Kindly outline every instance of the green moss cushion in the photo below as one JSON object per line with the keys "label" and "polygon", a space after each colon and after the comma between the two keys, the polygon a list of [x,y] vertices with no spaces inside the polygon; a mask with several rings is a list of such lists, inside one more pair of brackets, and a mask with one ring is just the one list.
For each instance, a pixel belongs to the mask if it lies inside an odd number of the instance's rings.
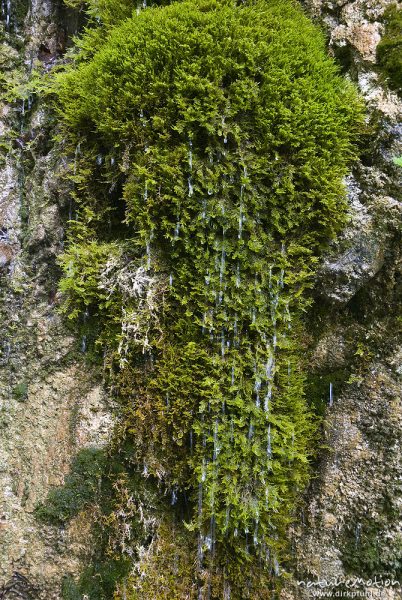
{"label": "green moss cushion", "polygon": [[228,576],[239,580],[239,565],[251,563],[276,570],[286,547],[286,531],[308,478],[310,456],[314,450],[314,420],[304,391],[302,314],[308,303],[308,291],[319,255],[344,224],[346,203],[342,180],[354,155],[353,143],[362,120],[362,108],[353,88],[339,76],[336,66],[326,55],[323,37],[293,2],[283,0],[246,2],[199,0],[146,9],[108,29],[93,55],[82,54],[54,82],[62,135],[72,155],[71,170],[77,214],[63,259],[65,310],[78,321],[85,309],[99,330],[98,342],[107,352],[113,385],[120,399],[125,432],[132,439],[133,459],[167,488],[185,496],[191,509],[187,527],[198,537],[198,551],[194,560],[199,573],[224,567]]}

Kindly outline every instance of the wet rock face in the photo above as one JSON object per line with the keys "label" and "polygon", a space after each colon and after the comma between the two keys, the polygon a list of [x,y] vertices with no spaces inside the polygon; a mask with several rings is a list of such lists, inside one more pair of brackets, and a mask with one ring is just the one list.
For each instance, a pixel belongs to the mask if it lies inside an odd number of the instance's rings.
{"label": "wet rock face", "polygon": [[381,17],[388,6],[395,4],[394,0],[344,0],[307,0],[306,4],[313,17],[317,17],[328,27],[330,35],[329,48],[338,49],[349,47],[356,61],[374,64],[376,61],[376,48],[380,40],[383,29]]}
{"label": "wet rock face", "polygon": [[[63,159],[46,141],[48,116],[38,100],[30,98],[7,104],[0,94],[0,134],[2,142],[0,160],[0,318],[2,334],[0,346],[0,599],[60,599],[61,577],[79,573],[90,548],[89,520],[78,517],[65,529],[45,526],[35,518],[35,507],[46,498],[50,489],[63,483],[74,456],[82,449],[103,447],[108,441],[112,425],[112,419],[105,394],[95,374],[84,364],[79,344],[65,328],[57,311],[57,257],[63,246],[63,190],[58,178]],[[58,12],[61,2],[31,2],[21,22],[13,8],[0,50],[7,57],[6,73],[10,78],[22,75],[24,82],[28,78],[33,60],[38,59],[46,67],[64,51],[66,31],[73,26]]]}
{"label": "wet rock face", "polygon": [[13,256],[13,250],[10,244],[1,240],[0,241],[0,269],[3,268],[11,263]]}
{"label": "wet rock face", "polygon": [[29,580],[18,572],[14,572],[12,576],[8,582],[4,585],[0,591],[0,599],[5,600],[9,599],[10,600],[16,599],[27,600],[33,600],[37,594],[37,590],[30,584]]}
{"label": "wet rock face", "polygon": [[331,301],[335,303],[344,304],[348,302],[363,285],[378,273],[384,263],[384,250],[385,232],[377,229],[374,217],[360,200],[362,191],[356,181],[350,176],[348,183],[350,206],[350,223],[343,235],[342,243],[339,243],[339,252],[329,255],[320,270],[320,280],[321,285],[320,292]]}
{"label": "wet rock face", "polygon": [[[18,251],[19,244],[18,237],[18,232],[20,224],[20,220],[18,208],[18,176],[15,169],[15,166],[10,158],[7,158],[3,167],[0,171],[0,271],[8,266]],[[3,134],[5,138],[7,130],[6,125],[3,123]]]}
{"label": "wet rock face", "polygon": [[[349,223],[320,267],[317,282],[317,294],[336,305],[344,305],[352,299],[359,290],[379,273],[387,262],[387,252],[399,230],[402,217],[402,203],[398,197],[389,195],[394,192],[391,185],[392,178],[374,167],[370,169],[361,165],[356,168],[355,175],[348,177],[347,182],[349,201]],[[399,177],[397,171],[391,167],[395,173],[395,178]]]}
{"label": "wet rock face", "polygon": [[383,14],[389,6],[399,4],[393,0],[329,0],[305,0],[304,4],[311,15],[322,24],[328,33],[329,43],[329,51],[337,58],[344,69],[356,80],[370,107],[393,119],[397,122],[401,115],[401,106],[395,93],[390,93],[383,88],[384,79],[378,67],[377,60],[377,47],[384,32]]}
{"label": "wet rock face", "polygon": [[[401,535],[400,522],[401,496],[398,481],[400,477],[400,457],[402,438],[402,413],[399,400],[402,392],[402,383],[395,367],[396,354],[369,363],[365,378],[347,384],[328,416],[327,441],[333,452],[327,454],[320,467],[320,475],[305,514],[304,523],[296,528],[298,540],[297,553],[299,572],[306,578],[312,580],[360,576],[364,581],[385,576],[397,579],[401,575],[400,552]],[[400,598],[400,587],[389,591],[388,598]]]}
{"label": "wet rock face", "polygon": [[[332,246],[319,270],[316,282],[316,302],[310,318],[316,335],[308,366],[309,376],[325,382],[334,382],[333,407],[327,407],[324,439],[331,450],[324,452],[316,467],[318,477],[311,486],[301,521],[294,528],[295,579],[284,587],[283,599],[311,598],[311,590],[297,584],[296,580],[312,581],[361,577],[360,592],[390,600],[401,598],[401,587],[396,585],[378,590],[371,586],[370,579],[378,578],[402,580],[400,519],[402,499],[399,483],[402,476],[401,462],[402,426],[401,338],[397,315],[401,313],[401,282],[402,262],[400,240],[402,226],[401,179],[402,169],[394,165],[393,158],[402,155],[401,102],[395,93],[389,91],[376,63],[376,48],[383,31],[382,14],[390,2],[378,0],[358,0],[350,2],[312,1],[306,5],[328,32],[330,49],[357,83],[367,103],[370,132],[360,160],[347,180],[350,220],[342,235]],[[327,590],[333,594],[340,589],[329,586]]]}
{"label": "wet rock face", "polygon": [[332,248],[320,269],[317,286],[319,296],[334,305],[344,305],[386,265],[387,251],[396,233],[400,229],[402,208],[400,191],[402,168],[394,166],[393,159],[402,154],[402,102],[395,93],[387,89],[386,82],[376,63],[376,50],[384,29],[382,18],[385,10],[395,2],[387,0],[358,0],[350,2],[335,2],[308,0],[306,4],[309,11],[327,30],[329,38],[329,50],[340,62],[351,77],[357,84],[367,104],[369,133],[367,139],[367,147],[362,149],[362,158],[346,181],[349,199],[349,224]]}

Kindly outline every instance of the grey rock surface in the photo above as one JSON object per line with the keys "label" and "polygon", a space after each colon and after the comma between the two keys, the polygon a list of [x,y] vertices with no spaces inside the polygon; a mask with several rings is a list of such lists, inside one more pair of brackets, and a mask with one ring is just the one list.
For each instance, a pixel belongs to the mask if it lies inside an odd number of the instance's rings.
{"label": "grey rock surface", "polygon": [[[402,435],[401,327],[397,316],[401,314],[402,295],[401,282],[402,259],[401,254],[402,224],[401,169],[394,166],[392,158],[402,154],[401,118],[402,104],[397,95],[389,91],[376,68],[376,48],[383,32],[382,14],[391,3],[386,0],[359,0],[346,2],[307,1],[307,7],[328,33],[330,51],[341,60],[346,60],[349,75],[357,84],[367,104],[368,123],[375,126],[367,149],[347,180],[350,220],[343,233],[331,247],[318,272],[316,283],[316,301],[310,317],[315,336],[307,366],[311,379],[333,386],[332,406],[327,406],[324,425],[324,441],[329,446],[316,466],[316,478],[308,492],[301,518],[294,528],[294,571],[280,595],[283,600],[316,598],[316,589],[326,590],[331,598],[347,590],[344,584],[329,582],[361,579],[355,591],[365,597],[398,600],[402,597],[401,579],[402,469],[401,451]],[[376,577],[384,582],[378,587],[369,582]],[[397,581],[394,585],[384,585],[388,577]],[[326,387],[322,400],[328,402],[329,393]],[[307,581],[316,584],[307,588]]]}
{"label": "grey rock surface", "polygon": [[[48,116],[39,103],[26,98],[12,104],[0,103],[0,140],[7,147],[0,163],[0,320],[1,326],[0,353],[0,588],[6,584],[7,597],[25,598],[31,586],[37,599],[59,600],[61,596],[61,579],[67,574],[78,575],[91,549],[91,520],[88,514],[79,515],[67,528],[45,526],[35,518],[35,509],[53,487],[62,485],[75,455],[83,448],[102,448],[108,442],[113,423],[110,407],[98,375],[90,369],[79,352],[79,344],[66,329],[58,312],[56,289],[56,257],[61,251],[64,237],[58,176],[62,158],[42,144]],[[59,3],[49,0],[45,2],[32,2],[24,23],[11,22],[0,51],[7,55],[8,74],[18,73],[26,82],[33,62],[50,59],[41,55],[41,48],[55,60],[60,53],[62,34],[56,24],[60,22]],[[25,48],[23,57],[12,45]]]}

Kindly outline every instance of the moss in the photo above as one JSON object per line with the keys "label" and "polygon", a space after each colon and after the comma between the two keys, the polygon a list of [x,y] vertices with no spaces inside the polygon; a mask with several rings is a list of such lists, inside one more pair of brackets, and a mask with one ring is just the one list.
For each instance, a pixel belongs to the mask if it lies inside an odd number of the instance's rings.
{"label": "moss", "polygon": [[80,593],[79,587],[71,576],[65,576],[62,581],[61,596],[63,600],[81,600],[82,596],[81,591]]}
{"label": "moss", "polygon": [[309,292],[319,255],[345,223],[345,196],[342,180],[355,153],[353,144],[362,122],[362,108],[353,88],[341,78],[335,65],[326,55],[324,39],[294,3],[283,0],[236,5],[228,1],[201,0],[151,8],[129,17],[124,12],[121,23],[108,31],[106,14],[100,30],[89,30],[79,42],[74,62],[56,77],[53,87],[63,136],[71,153],[70,175],[78,217],[70,224],[69,245],[62,259],[65,314],[78,326],[87,310],[99,332],[95,345],[103,354],[121,410],[121,438],[130,440],[132,455],[145,474],[159,479],[164,490],[185,492],[189,507],[186,542],[197,550],[188,558],[196,564],[193,580],[219,598],[228,580],[241,598],[243,583],[255,599],[262,573],[278,572],[278,563],[286,554],[286,532],[309,474],[308,462],[314,450],[315,421],[305,393],[305,376],[302,367],[303,314],[310,302]]}
{"label": "moss", "polygon": [[114,596],[117,582],[124,580],[129,575],[130,567],[130,561],[128,557],[112,558],[98,548],[97,551],[97,558],[93,560],[91,565],[85,568],[77,581],[70,576],[66,576],[62,583],[61,596],[62,600],[81,600],[84,596],[89,600],[111,600]]}
{"label": "moss", "polygon": [[[173,519],[164,518],[159,525],[152,543],[140,561],[139,568],[143,576],[139,579],[131,576],[127,586],[130,600],[156,600],[167,597],[171,600],[178,600],[185,597],[191,599],[197,597],[197,582],[194,577],[194,565],[192,561],[196,559],[196,545],[193,538],[180,522],[176,524]],[[117,598],[122,599],[124,597],[122,588],[117,594]]]}
{"label": "moss", "polygon": [[[364,517],[352,526],[344,531],[344,539],[342,551],[342,562],[347,573],[368,579],[376,577],[393,578],[400,580],[402,576],[402,563],[401,559],[402,539],[400,535],[391,540],[388,529],[392,522],[388,523],[382,518],[374,520]],[[395,514],[394,519],[399,517]]]}
{"label": "moss", "polygon": [[386,77],[390,87],[400,94],[402,93],[402,9],[393,4],[384,12],[384,34],[380,42],[377,47],[377,58],[379,66]]}
{"label": "moss", "polygon": [[183,523],[166,515],[160,522],[154,536],[152,543],[142,555],[136,569],[142,574],[140,578],[134,574],[123,584],[119,586],[116,595],[116,600],[122,600],[126,597],[130,600],[180,600],[184,598],[195,600],[200,597],[223,598],[225,593],[231,597],[237,598],[259,600],[270,600],[274,597],[272,583],[269,571],[258,569],[251,573],[248,568],[245,572],[230,572],[233,565],[227,564],[226,569],[218,570],[211,575],[206,569],[195,573],[195,566],[197,562],[197,541],[183,525]]}
{"label": "moss", "polygon": [[329,372],[322,372],[308,375],[306,381],[306,396],[314,408],[315,412],[321,415],[324,415],[330,400],[330,385],[332,389],[332,395],[334,402],[340,394],[343,386],[348,380],[349,376],[349,370],[343,369],[339,369]]}
{"label": "moss", "polygon": [[18,0],[11,3],[12,9],[12,15],[11,19],[14,23],[14,27],[18,29],[22,28],[24,21],[28,13],[29,7],[30,9],[30,4],[29,0]]}
{"label": "moss", "polygon": [[71,468],[71,472],[66,478],[64,486],[58,488],[54,488],[49,494],[45,503],[39,506],[36,510],[36,515],[38,519],[50,524],[64,524],[77,514],[90,503],[95,501],[101,479],[105,471],[106,463],[106,457],[103,451],[89,448],[81,451],[74,460]]}
{"label": "moss", "polygon": [[19,32],[22,28],[25,19],[27,15],[30,4],[29,0],[16,0],[7,4],[8,3],[3,3],[1,9],[2,15],[2,19],[4,23],[5,30],[8,32],[15,33]]}
{"label": "moss", "polygon": [[15,386],[12,391],[12,394],[14,398],[18,401],[22,402],[26,400],[28,396],[28,384],[25,382],[21,382]]}
{"label": "moss", "polygon": [[70,474],[66,477],[64,485],[51,490],[45,502],[36,507],[35,515],[38,520],[49,525],[65,526],[75,517],[87,510],[86,519],[91,519],[92,527],[86,560],[86,566],[77,581],[67,574],[62,585],[62,600],[73,600],[85,596],[90,600],[110,600],[118,582],[127,578],[131,568],[133,554],[125,552],[130,542],[134,547],[136,543],[144,544],[152,529],[146,531],[138,515],[143,514],[142,507],[146,501],[148,508],[154,504],[153,499],[152,485],[142,482],[137,472],[130,471],[122,447],[118,455],[114,455],[103,450],[89,448],[80,451],[73,461]]}

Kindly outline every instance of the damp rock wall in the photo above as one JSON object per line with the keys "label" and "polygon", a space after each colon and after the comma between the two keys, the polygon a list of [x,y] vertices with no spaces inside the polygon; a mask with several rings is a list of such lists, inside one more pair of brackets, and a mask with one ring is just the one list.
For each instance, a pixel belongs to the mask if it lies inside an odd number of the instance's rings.
{"label": "damp rock wall", "polygon": [[[284,592],[284,598],[311,598],[317,588],[332,593],[347,591],[344,580],[362,579],[356,589],[374,598],[396,599],[401,597],[400,583],[384,585],[387,579],[401,582],[401,444],[402,438],[401,323],[401,227],[402,223],[401,170],[394,162],[402,150],[402,103],[396,92],[388,87],[387,79],[378,64],[376,50],[384,31],[384,12],[393,2],[358,0],[354,2],[306,2],[306,9],[327,31],[329,50],[340,62],[345,72],[358,86],[366,101],[369,130],[359,161],[347,180],[350,214],[350,222],[321,265],[315,288],[316,299],[311,316],[312,330],[312,347],[308,367],[312,393],[321,395],[328,403],[323,432],[324,443],[328,445],[315,467],[315,478],[308,493],[304,511],[294,529],[295,578]],[[307,587],[307,581],[322,584],[323,588]]]}
{"label": "damp rock wall", "polygon": [[1,325],[0,362],[0,587],[5,584],[4,597],[30,597],[60,599],[61,580],[66,573],[77,573],[90,547],[87,519],[76,520],[67,528],[46,527],[35,519],[35,507],[44,500],[52,487],[62,484],[73,457],[82,448],[102,447],[108,441],[112,419],[100,378],[83,361],[80,342],[66,328],[57,310],[57,290],[58,268],[55,260],[63,245],[63,227],[65,194],[56,177],[64,159],[52,150],[49,129],[49,117],[39,98],[29,94],[29,81],[34,70],[47,71],[65,51],[65,41],[76,25],[75,19],[57,2],[35,2],[30,3],[4,2],[0,32],[0,53],[6,82],[1,87],[0,118],[0,318]]}
{"label": "damp rock wall", "polygon": [[[313,593],[303,582],[358,577],[366,581],[386,574],[402,580],[401,488],[402,386],[400,319],[402,290],[401,267],[401,170],[392,160],[402,154],[402,103],[396,92],[389,89],[376,60],[376,48],[384,32],[383,15],[391,0],[328,1],[306,0],[305,10],[327,30],[329,49],[361,91],[367,102],[369,128],[359,161],[348,178],[350,222],[321,265],[315,287],[315,303],[308,316],[311,335],[307,360],[310,394],[328,402],[323,429],[323,447],[313,468],[315,476],[307,493],[305,507],[291,532],[294,561],[282,593],[283,600],[311,599]],[[35,519],[35,508],[54,486],[62,485],[75,455],[83,448],[102,448],[108,443],[113,425],[113,411],[98,370],[90,366],[83,355],[83,341],[76,338],[59,316],[57,284],[60,275],[56,258],[63,248],[65,222],[68,217],[68,191],[58,175],[65,159],[52,144],[50,116],[39,97],[30,97],[28,81],[34,69],[50,70],[63,55],[79,23],[77,15],[65,9],[60,1],[2,2],[0,59],[14,96],[2,90],[0,106],[0,329],[0,586],[4,584],[5,597],[11,597],[12,586],[23,594],[49,600],[61,598],[61,581],[65,575],[78,576],[91,550],[90,518],[84,512],[67,527],[44,526]],[[386,600],[398,600],[402,592],[395,586],[384,591]],[[362,587],[376,597],[378,590],[366,582]]]}

